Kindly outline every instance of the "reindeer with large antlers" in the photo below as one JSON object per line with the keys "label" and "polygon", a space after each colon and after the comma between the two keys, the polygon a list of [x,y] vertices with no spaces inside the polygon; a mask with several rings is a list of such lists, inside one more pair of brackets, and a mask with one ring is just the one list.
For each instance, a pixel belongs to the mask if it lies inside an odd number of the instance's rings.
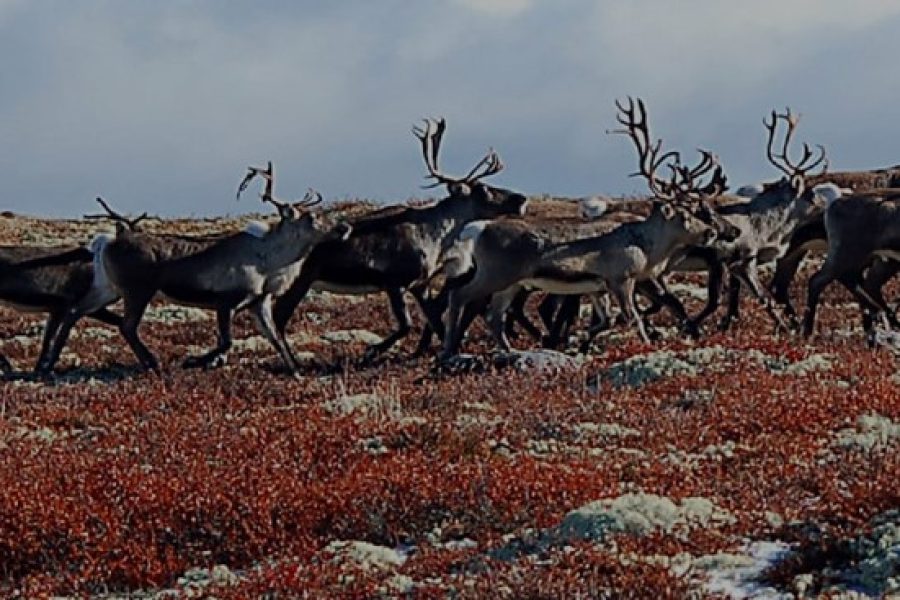
{"label": "reindeer with large antlers", "polygon": [[[789,156],[790,144],[800,119],[788,109],[784,113],[772,112],[769,120],[763,120],[767,133],[766,155],[769,162],[785,175],[780,181],[763,185],[749,201],[717,206],[716,213],[740,231],[740,235],[732,242],[716,245],[717,253],[729,270],[729,286],[728,311],[720,323],[720,329],[727,329],[738,314],[739,297],[742,284],[747,286],[763,305],[778,328],[788,330],[787,325],[775,308],[775,301],[770,291],[759,282],[758,266],[776,261],[787,252],[792,235],[799,227],[813,220],[821,213],[828,195],[833,192],[833,186],[814,187],[807,185],[808,173],[820,165],[827,170],[827,158],[824,148],[817,146],[819,152],[815,152],[804,142],[800,160],[794,163]],[[775,141],[779,123],[785,123],[786,129],[780,152],[775,151]],[[707,316],[709,310],[697,317],[698,324]],[[691,269],[689,264],[683,268]]]}
{"label": "reindeer with large antlers", "polygon": [[[553,241],[538,228],[513,220],[473,223],[463,230],[459,240],[471,248],[469,261],[474,267],[467,281],[451,290],[446,335],[442,358],[449,359],[457,352],[464,328],[463,312],[468,304],[490,297],[488,320],[493,336],[502,350],[509,350],[502,321],[506,309],[521,289],[537,289],[560,295],[611,293],[628,319],[635,325],[642,339],[650,341],[634,302],[634,292],[639,283],[662,295],[666,291],[656,288],[656,282],[671,260],[687,246],[707,244],[715,239],[718,226],[705,202],[705,195],[717,193],[724,184],[724,177],[716,159],[710,152],[701,151],[701,162],[693,168],[683,164],[677,151],[661,151],[661,140],[652,143],[643,102],[630,100],[628,108],[617,102],[620,123],[637,148],[639,160],[638,174],[645,178],[654,196],[652,210],[645,220],[623,224],[609,232],[584,238]],[[657,175],[661,167],[671,172],[668,181]]]}
{"label": "reindeer with large antlers", "polygon": [[435,329],[441,329],[439,316],[425,294],[428,283],[442,264],[442,258],[464,226],[472,221],[495,218],[501,215],[520,214],[526,210],[527,198],[516,192],[488,185],[484,179],[501,171],[504,165],[492,149],[464,177],[453,177],[442,172],[438,165],[438,157],[446,125],[444,120],[425,120],[424,126],[412,129],[420,143],[429,178],[435,181],[427,187],[446,186],[449,196],[428,207],[392,207],[352,220],[353,232],[347,240],[334,240],[318,245],[309,256],[298,279],[287,293],[277,300],[274,312],[276,327],[282,334],[296,307],[311,289],[354,295],[385,292],[398,325],[397,329],[365,353],[368,360],[386,351],[410,332],[411,323],[404,298],[406,290],[412,294]]}
{"label": "reindeer with large antlers", "polygon": [[251,311],[261,332],[280,355],[290,373],[296,375],[300,367],[284,338],[276,328],[272,316],[273,301],[295,281],[304,260],[317,244],[329,240],[347,238],[351,226],[341,223],[327,230],[309,208],[321,202],[321,195],[310,191],[302,201],[294,203],[280,201],[274,195],[274,172],[270,161],[266,169],[252,167],[239,187],[238,197],[255,176],[265,179],[265,190],[261,197],[263,201],[276,207],[280,220],[272,226],[254,222],[243,232],[218,236],[196,237],[142,233],[119,225],[116,237],[104,246],[100,254],[101,273],[124,300],[124,313],[121,331],[142,365],[147,369],[158,370],[158,362],[139,337],[138,328],[147,305],[158,292],[176,302],[216,310],[219,344],[205,355],[187,358],[185,367],[215,367],[224,363],[232,343],[231,322],[235,312],[246,309]]}

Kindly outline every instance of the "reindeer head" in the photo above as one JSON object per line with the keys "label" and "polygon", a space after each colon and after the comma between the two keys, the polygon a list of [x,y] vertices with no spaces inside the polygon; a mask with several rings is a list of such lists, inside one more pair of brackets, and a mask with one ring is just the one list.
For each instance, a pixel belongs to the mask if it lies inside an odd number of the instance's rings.
{"label": "reindeer head", "polygon": [[[821,165],[822,169],[816,176],[823,174],[827,171],[828,162],[825,150],[821,145],[817,145],[818,153],[814,153],[807,142],[803,144],[802,155],[798,163],[794,163],[788,155],[788,149],[801,115],[792,113],[787,107],[785,113],[780,114],[772,110],[770,120],[762,120],[768,133],[766,154],[768,161],[784,174],[781,180],[763,185],[756,198],[767,196],[779,199],[784,202],[794,202],[794,216],[802,221],[815,216],[824,208],[824,202],[812,187],[807,186],[807,179],[810,171]],[[774,149],[777,125],[783,121],[787,127],[780,153],[776,153]]]}
{"label": "reindeer head", "polygon": [[[702,149],[698,150],[701,157],[697,165],[692,167],[682,163],[680,152],[672,150],[661,152],[662,139],[651,141],[645,105],[639,97],[636,102],[629,96],[627,106],[617,100],[616,105],[618,111],[617,120],[624,128],[607,132],[627,135],[632,139],[638,152],[639,168],[632,176],[641,176],[645,178],[654,197],[651,217],[674,222],[691,238],[691,243],[708,244],[717,239],[734,240],[740,232],[718,216],[709,204],[710,199],[719,195],[727,189],[727,179],[717,157],[712,153]],[[669,179],[663,179],[657,175],[657,170],[664,165],[669,171]]]}
{"label": "reindeer head", "polygon": [[85,215],[84,218],[90,220],[96,220],[107,219],[113,221],[116,226],[117,235],[126,232],[135,232],[140,222],[148,218],[148,213],[146,212],[135,218],[129,218],[113,210],[107,202],[103,198],[98,196],[96,200],[104,210],[105,214],[97,214]]}
{"label": "reindeer head", "polygon": [[492,148],[463,178],[452,177],[442,173],[438,166],[438,156],[442,139],[446,126],[446,121],[442,118],[437,120],[425,119],[423,127],[413,127],[413,133],[421,142],[423,155],[428,171],[427,177],[436,181],[424,187],[429,188],[446,185],[451,200],[468,203],[473,207],[475,219],[490,219],[501,215],[524,214],[527,204],[527,198],[520,193],[486,184],[482,180],[501,171],[504,166],[498,154]]}
{"label": "reindeer head", "polygon": [[269,229],[269,233],[279,233],[283,237],[289,237],[297,241],[312,245],[321,241],[336,239],[348,239],[352,229],[349,224],[341,223],[329,228],[322,220],[321,215],[308,210],[322,202],[322,195],[310,188],[302,200],[294,202],[281,201],[274,196],[274,168],[270,160],[265,169],[258,167],[248,167],[248,173],[240,183],[237,193],[237,199],[246,190],[252,180],[259,175],[265,182],[264,192],[260,196],[262,201],[273,205],[277,210],[280,221]]}

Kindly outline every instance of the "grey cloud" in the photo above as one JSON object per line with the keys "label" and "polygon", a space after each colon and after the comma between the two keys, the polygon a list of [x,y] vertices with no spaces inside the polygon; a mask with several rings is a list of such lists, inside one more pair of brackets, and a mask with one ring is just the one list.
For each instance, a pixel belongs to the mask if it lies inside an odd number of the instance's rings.
{"label": "grey cloud", "polygon": [[0,2],[0,162],[5,184],[0,207],[40,214],[77,214],[91,209],[91,199],[99,192],[125,210],[147,209],[165,214],[215,213],[257,210],[256,204],[234,204],[233,189],[245,165],[272,158],[279,168],[279,192],[290,197],[313,185],[328,197],[366,197],[395,202],[421,193],[423,166],[409,128],[419,117],[442,114],[450,123],[442,161],[447,171],[465,171],[491,144],[500,151],[509,168],[497,180],[525,192],[577,195],[640,191],[640,182],[625,177],[634,168],[631,146],[603,132],[613,124],[612,99],[631,93],[647,97],[656,133],[680,148],[709,147],[721,154],[734,184],[772,176],[762,157],[762,117],[768,109],[788,103],[804,113],[803,137],[829,145],[835,168],[876,166],[899,161],[891,125],[897,120],[892,41],[899,10],[881,0],[847,9],[842,1],[757,2],[740,6],[703,0],[683,3],[495,0],[489,3],[417,1],[343,2]]}

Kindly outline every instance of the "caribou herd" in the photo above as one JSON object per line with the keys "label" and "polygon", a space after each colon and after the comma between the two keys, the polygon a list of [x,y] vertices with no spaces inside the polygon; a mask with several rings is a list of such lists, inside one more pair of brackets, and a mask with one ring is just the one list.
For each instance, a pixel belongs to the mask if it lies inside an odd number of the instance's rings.
{"label": "caribou herd", "polygon": [[[657,335],[650,322],[655,312],[668,309],[686,336],[701,337],[706,319],[717,311],[724,286],[726,308],[717,328],[727,330],[738,317],[743,287],[765,307],[776,331],[812,336],[821,292],[835,280],[841,283],[858,303],[867,340],[873,344],[876,322],[900,329],[900,323],[882,293],[882,286],[900,270],[900,167],[858,172],[829,172],[825,149],[805,143],[790,152],[800,116],[788,110],[766,118],[765,158],[781,173],[780,180],[744,187],[731,196],[723,168],[715,154],[703,149],[693,166],[652,137],[643,100],[616,102],[618,127],[610,132],[629,138],[637,151],[637,175],[646,180],[650,198],[623,201],[584,199],[581,218],[530,214],[528,196],[484,181],[504,168],[499,156],[492,150],[462,177],[445,174],[437,164],[446,121],[427,119],[412,130],[420,143],[431,187],[444,186],[447,196],[427,206],[392,206],[342,220],[314,208],[323,198],[311,190],[301,202],[283,202],[274,195],[275,169],[251,167],[238,188],[238,197],[256,177],[265,182],[261,198],[277,210],[277,223],[252,222],[241,232],[202,236],[147,232],[140,227],[147,215],[128,219],[98,197],[105,214],[88,216],[114,221],[115,234],[99,233],[88,246],[0,246],[0,302],[21,311],[49,313],[34,374],[50,375],[75,323],[85,315],[117,328],[145,370],[159,371],[159,363],[138,333],[147,306],[159,293],[172,302],[215,310],[219,343],[205,354],[185,358],[184,367],[214,368],[225,363],[232,344],[231,326],[234,313],[247,309],[292,376],[304,368],[285,337],[288,322],[311,289],[355,295],[385,292],[397,322],[395,330],[365,353],[365,362],[390,349],[413,329],[405,294],[412,295],[425,320],[416,354],[429,354],[435,337],[440,341],[439,365],[457,357],[473,319],[483,317],[499,351],[510,351],[509,333],[518,324],[539,344],[556,349],[567,344],[584,297],[591,303],[593,316],[582,350],[588,351],[595,333],[619,323],[632,327],[647,344]],[[708,301],[693,317],[666,283],[672,273],[706,271]],[[809,281],[805,311],[800,320],[788,293],[800,264],[810,252],[825,254],[822,264]],[[544,292],[538,311],[542,326],[532,323],[523,308],[533,292]],[[760,281],[760,266],[775,269],[769,286]],[[13,365],[0,353],[0,374],[12,375]],[[121,300],[121,314],[108,308]]]}

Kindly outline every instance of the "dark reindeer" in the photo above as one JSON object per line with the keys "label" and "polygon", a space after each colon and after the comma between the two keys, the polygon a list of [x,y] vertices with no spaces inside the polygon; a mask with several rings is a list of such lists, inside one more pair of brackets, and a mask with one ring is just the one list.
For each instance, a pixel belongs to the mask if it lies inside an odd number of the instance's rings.
{"label": "dark reindeer", "polygon": [[[39,375],[49,374],[57,362],[59,351],[66,343],[71,326],[64,326],[65,316],[75,310],[104,323],[118,327],[122,318],[104,308],[118,297],[94,277],[94,258],[90,249],[81,247],[58,247],[6,246],[0,248],[0,302],[22,312],[47,312],[48,316],[44,330],[39,357],[34,372]],[[12,372],[12,367],[8,360],[0,354],[0,371]],[[109,240],[99,235],[92,244],[94,251]]]}
{"label": "dark reindeer", "polygon": [[[864,313],[864,323],[870,342],[874,341],[874,317],[880,313],[887,317],[892,327],[900,327],[892,310],[888,307],[880,293],[881,284],[897,272],[900,259],[900,189],[886,189],[859,192],[831,200],[826,208],[824,218],[827,240],[827,253],[823,266],[810,278],[803,324],[803,335],[812,335],[820,294],[835,279],[845,286],[859,303]],[[874,280],[867,285],[864,276],[866,268],[879,258],[882,264],[870,266],[869,271],[876,269]]]}
{"label": "dark reindeer", "polygon": [[432,206],[393,208],[352,220],[353,231],[347,240],[334,240],[318,245],[309,256],[296,282],[275,304],[274,315],[276,330],[282,335],[297,306],[311,289],[356,295],[385,292],[398,325],[395,331],[366,351],[365,361],[386,351],[410,333],[411,323],[403,293],[409,291],[419,304],[432,327],[441,333],[442,326],[433,302],[426,295],[428,283],[441,267],[444,255],[465,225],[473,221],[524,213],[528,199],[520,193],[486,184],[484,179],[501,171],[503,166],[498,155],[492,150],[463,177],[452,177],[443,173],[438,166],[438,157],[446,123],[442,120],[425,120],[425,127],[412,130],[420,142],[429,178],[435,181],[427,187],[446,186],[449,195]]}

